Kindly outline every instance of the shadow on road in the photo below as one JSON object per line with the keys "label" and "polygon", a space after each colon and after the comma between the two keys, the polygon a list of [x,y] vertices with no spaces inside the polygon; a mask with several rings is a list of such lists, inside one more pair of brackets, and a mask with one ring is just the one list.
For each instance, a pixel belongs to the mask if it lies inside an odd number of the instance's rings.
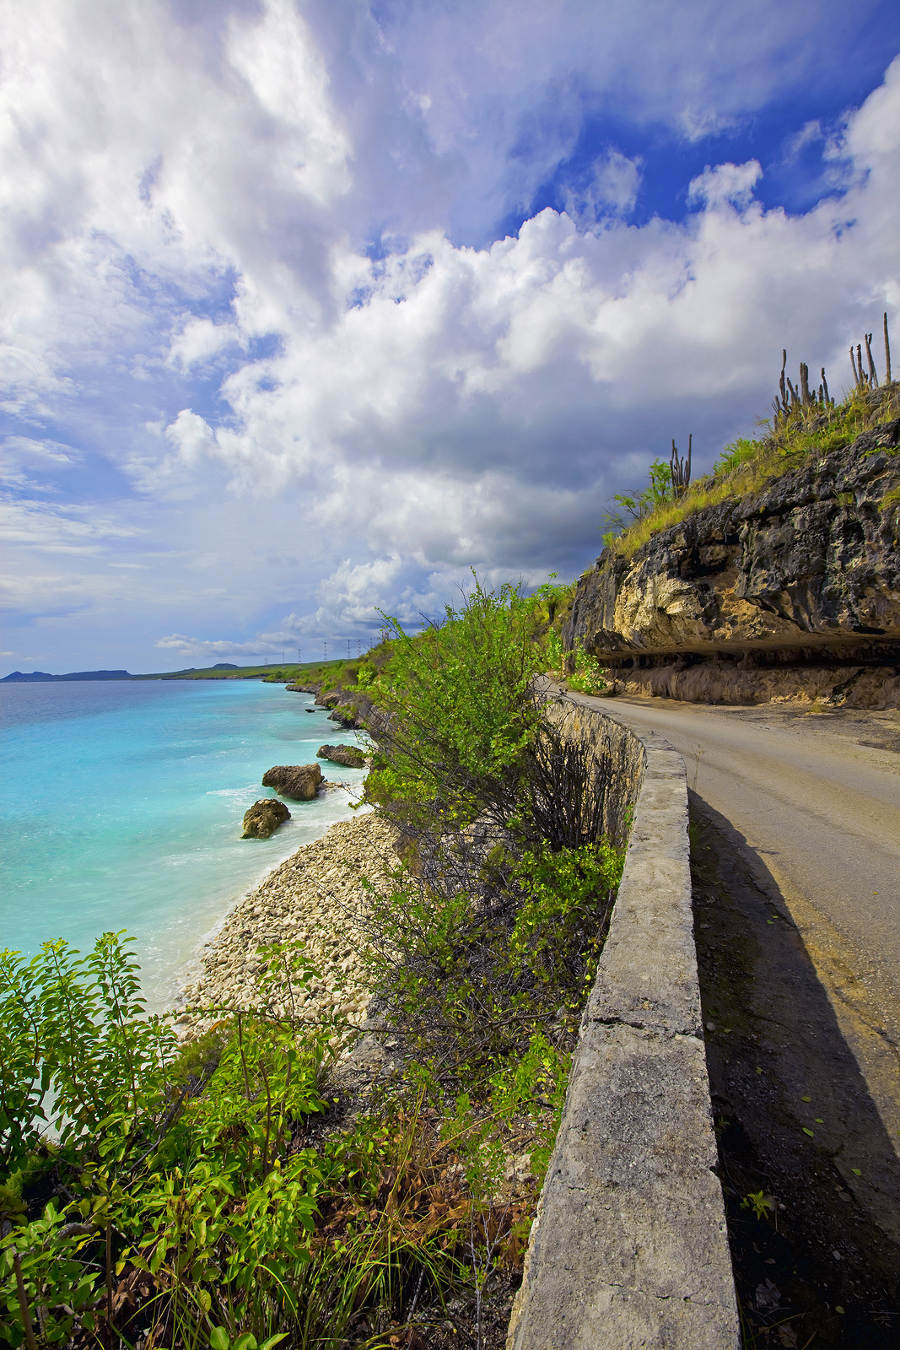
{"label": "shadow on road", "polygon": [[782,895],[761,859],[727,820],[691,792],[695,926],[707,1054],[729,1232],[746,1347],[889,1349],[900,1343],[900,1163]]}

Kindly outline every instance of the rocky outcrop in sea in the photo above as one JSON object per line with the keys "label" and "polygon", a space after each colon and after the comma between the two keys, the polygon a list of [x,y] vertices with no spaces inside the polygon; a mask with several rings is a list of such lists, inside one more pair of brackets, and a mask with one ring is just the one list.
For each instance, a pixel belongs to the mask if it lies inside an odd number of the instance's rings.
{"label": "rocky outcrop in sea", "polygon": [[356,746],[348,745],[322,745],[316,753],[318,757],[343,766],[353,768],[364,768],[366,763],[366,757],[363,751]]}
{"label": "rocky outcrop in sea", "polygon": [[242,839],[255,838],[268,839],[277,827],[290,817],[290,811],[284,803],[271,798],[257,800],[244,814]]}
{"label": "rocky outcrop in sea", "polygon": [[313,800],[324,780],[321,768],[317,762],[304,765],[288,765],[274,766],[265,772],[262,779],[262,785],[272,788],[280,794],[299,801]]}

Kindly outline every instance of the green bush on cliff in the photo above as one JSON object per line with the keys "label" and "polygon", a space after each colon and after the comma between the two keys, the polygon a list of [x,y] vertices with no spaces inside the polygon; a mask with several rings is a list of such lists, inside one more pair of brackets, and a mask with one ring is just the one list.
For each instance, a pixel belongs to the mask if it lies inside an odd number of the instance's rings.
{"label": "green bush on cliff", "polygon": [[508,815],[522,758],[535,736],[541,713],[529,687],[542,664],[539,649],[532,640],[529,608],[517,587],[506,585],[495,592],[485,589],[475,577],[473,589],[459,608],[447,606],[443,620],[412,637],[395,618],[385,619],[393,636],[390,658],[377,682],[375,735],[381,749],[368,791],[370,800],[402,812],[409,821],[442,819],[448,827],[468,823],[485,810],[499,817]]}

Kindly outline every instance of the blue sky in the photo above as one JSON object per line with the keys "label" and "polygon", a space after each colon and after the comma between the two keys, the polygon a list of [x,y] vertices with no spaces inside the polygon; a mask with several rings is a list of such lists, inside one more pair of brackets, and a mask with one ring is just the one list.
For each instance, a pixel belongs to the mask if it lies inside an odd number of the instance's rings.
{"label": "blue sky", "polygon": [[454,599],[472,564],[489,581],[575,575],[596,556],[611,495],[641,484],[649,461],[692,431],[699,469],[768,410],[781,355],[827,367],[833,390],[850,382],[847,345],[900,311],[900,16],[895,5],[873,4],[530,0],[302,0],[0,0],[0,283],[2,622],[0,671],[121,666],[145,671],[287,653],[314,657],[377,634],[380,608],[411,622]]}

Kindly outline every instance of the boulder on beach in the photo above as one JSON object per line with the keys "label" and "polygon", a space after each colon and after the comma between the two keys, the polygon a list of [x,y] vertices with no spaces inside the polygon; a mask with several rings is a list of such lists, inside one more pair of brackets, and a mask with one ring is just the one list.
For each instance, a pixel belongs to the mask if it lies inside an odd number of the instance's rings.
{"label": "boulder on beach", "polygon": [[262,780],[263,786],[272,787],[280,794],[298,800],[312,800],[316,796],[323,779],[322,769],[317,762],[304,765],[292,765],[274,766],[265,773]]}
{"label": "boulder on beach", "polygon": [[346,767],[363,768],[366,762],[366,758],[362,750],[355,746],[349,745],[323,745],[316,752],[318,757]]}
{"label": "boulder on beach", "polygon": [[268,838],[281,823],[290,818],[290,812],[284,803],[272,798],[264,798],[256,801],[245,813],[243,819],[243,838]]}

